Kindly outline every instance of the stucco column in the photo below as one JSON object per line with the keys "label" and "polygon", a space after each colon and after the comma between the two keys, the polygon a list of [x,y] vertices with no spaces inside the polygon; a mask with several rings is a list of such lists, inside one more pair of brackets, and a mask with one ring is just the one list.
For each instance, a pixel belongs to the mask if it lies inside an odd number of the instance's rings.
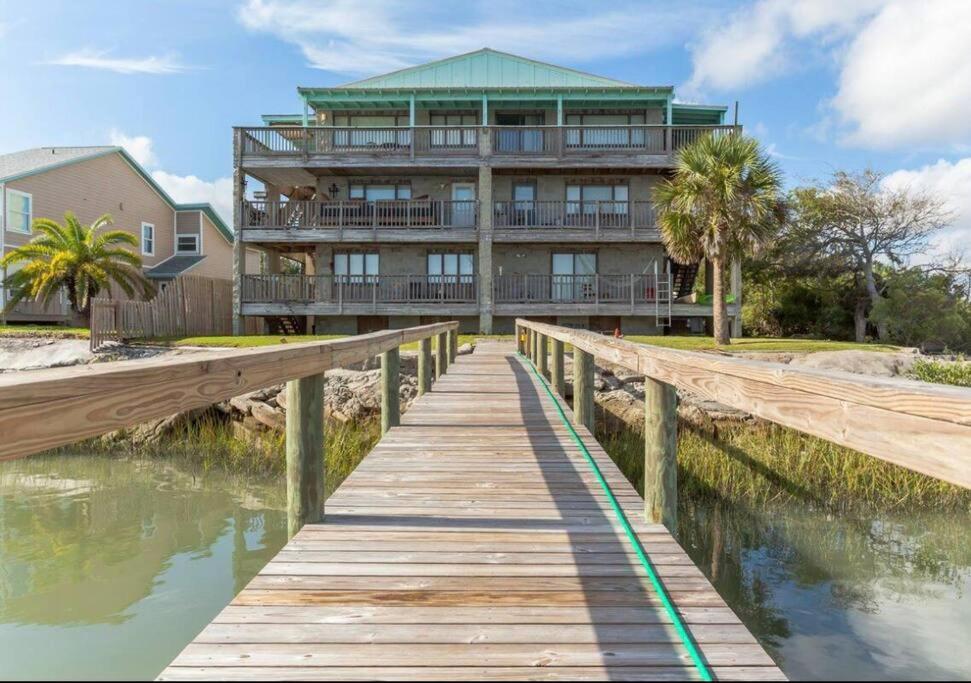
{"label": "stucco column", "polygon": [[241,236],[241,228],[243,220],[243,209],[242,205],[245,189],[245,174],[241,166],[241,150],[242,138],[240,129],[234,129],[234,160],[233,183],[233,225],[235,238],[233,248],[233,335],[241,335],[245,333],[245,320],[242,314],[242,281],[246,271],[246,252]]}
{"label": "stucco column", "polygon": [[732,317],[730,333],[732,337],[738,338],[742,336],[742,323],[741,316],[742,294],[742,269],[740,261],[735,261],[731,264],[730,273],[730,291],[734,297],[735,315]]}
{"label": "stucco column", "polygon": [[[323,244],[317,244],[311,256],[314,274],[316,278],[315,301],[319,303],[325,303],[334,301],[331,296],[332,284],[331,248]],[[323,326],[318,324],[319,320],[322,324],[323,316],[313,316],[313,326],[315,330]]]}
{"label": "stucco column", "polygon": [[480,322],[478,331],[482,334],[491,334],[493,319],[493,263],[492,254],[493,232],[493,211],[492,170],[490,166],[482,165],[479,168],[478,187],[479,213],[478,227],[478,258],[479,288],[478,293]]}

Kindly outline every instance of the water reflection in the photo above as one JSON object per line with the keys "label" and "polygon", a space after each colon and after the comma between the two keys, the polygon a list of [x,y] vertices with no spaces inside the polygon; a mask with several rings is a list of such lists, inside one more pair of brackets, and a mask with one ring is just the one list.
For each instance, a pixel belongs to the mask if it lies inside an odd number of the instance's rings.
{"label": "water reflection", "polygon": [[794,503],[758,509],[724,505],[714,497],[681,501],[679,532],[681,542],[739,616],[760,639],[790,677],[819,679],[964,678],[971,669],[971,656],[966,645],[971,632],[971,514],[860,515],[842,514],[836,516]]}
{"label": "water reflection", "polygon": [[[153,677],[283,545],[286,530],[282,486],[214,474],[201,475],[169,464],[104,458],[42,457],[0,464],[0,675],[4,677]],[[39,658],[36,653],[54,645],[57,655]]]}

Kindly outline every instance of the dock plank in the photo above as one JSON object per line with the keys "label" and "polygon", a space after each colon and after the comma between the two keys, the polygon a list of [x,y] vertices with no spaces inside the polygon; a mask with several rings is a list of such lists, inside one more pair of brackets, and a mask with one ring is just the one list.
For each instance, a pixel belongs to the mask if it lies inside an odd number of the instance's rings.
{"label": "dock plank", "polygon": [[[508,343],[481,342],[473,355],[461,357],[424,397],[417,400],[327,502],[325,522],[304,527],[160,676],[162,680],[228,679],[351,680],[696,680],[699,676],[597,480],[549,396]],[[715,676],[721,680],[785,680],[784,675],[665,528],[643,521],[642,500],[586,429],[576,428],[665,584],[680,616]]]}

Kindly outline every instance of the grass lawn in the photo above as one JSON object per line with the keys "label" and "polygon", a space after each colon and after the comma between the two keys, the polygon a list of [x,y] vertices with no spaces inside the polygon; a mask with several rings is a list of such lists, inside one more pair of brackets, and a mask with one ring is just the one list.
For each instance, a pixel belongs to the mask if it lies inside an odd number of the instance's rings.
{"label": "grass lawn", "polygon": [[85,328],[68,327],[55,325],[7,324],[9,325],[0,325],[0,337],[39,337],[72,339],[70,338],[85,339],[89,338],[89,330]]}
{"label": "grass lawn", "polygon": [[719,350],[729,352],[779,352],[806,353],[824,351],[858,350],[886,352],[900,350],[898,346],[876,343],[861,343],[825,340],[770,338],[745,338],[733,339],[730,346],[718,346],[711,337],[697,336],[647,336],[631,335],[624,338],[628,341],[690,351]]}
{"label": "grass lawn", "polygon": [[[143,339],[139,341],[146,343],[177,347],[184,346],[238,348],[248,348],[266,346],[284,343],[297,343],[315,341],[323,341],[342,338],[348,335],[299,335],[291,336],[269,335],[253,335],[251,336],[205,336]],[[512,339],[513,335],[472,335],[460,334],[458,341],[460,346],[467,343],[471,343],[478,339],[490,338],[495,339]],[[402,346],[403,350],[418,350],[418,342],[413,342]]]}

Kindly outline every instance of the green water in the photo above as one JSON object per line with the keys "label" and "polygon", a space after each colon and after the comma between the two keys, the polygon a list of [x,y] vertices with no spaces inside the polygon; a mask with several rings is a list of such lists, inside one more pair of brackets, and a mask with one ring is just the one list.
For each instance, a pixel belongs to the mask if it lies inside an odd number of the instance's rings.
{"label": "green water", "polygon": [[39,457],[0,464],[0,679],[71,679],[148,679],[156,676],[285,543],[284,489],[280,483],[230,477],[219,473],[202,474],[166,463],[132,461],[98,457]]}
{"label": "green water", "polygon": [[[199,472],[175,464],[77,456],[32,458],[0,464],[0,678],[153,678],[189,642],[278,550],[286,539],[283,482]],[[965,514],[831,515],[795,503],[750,510],[705,499],[681,500],[679,535],[688,552],[790,677],[801,679],[951,679],[971,676],[971,516]]]}

